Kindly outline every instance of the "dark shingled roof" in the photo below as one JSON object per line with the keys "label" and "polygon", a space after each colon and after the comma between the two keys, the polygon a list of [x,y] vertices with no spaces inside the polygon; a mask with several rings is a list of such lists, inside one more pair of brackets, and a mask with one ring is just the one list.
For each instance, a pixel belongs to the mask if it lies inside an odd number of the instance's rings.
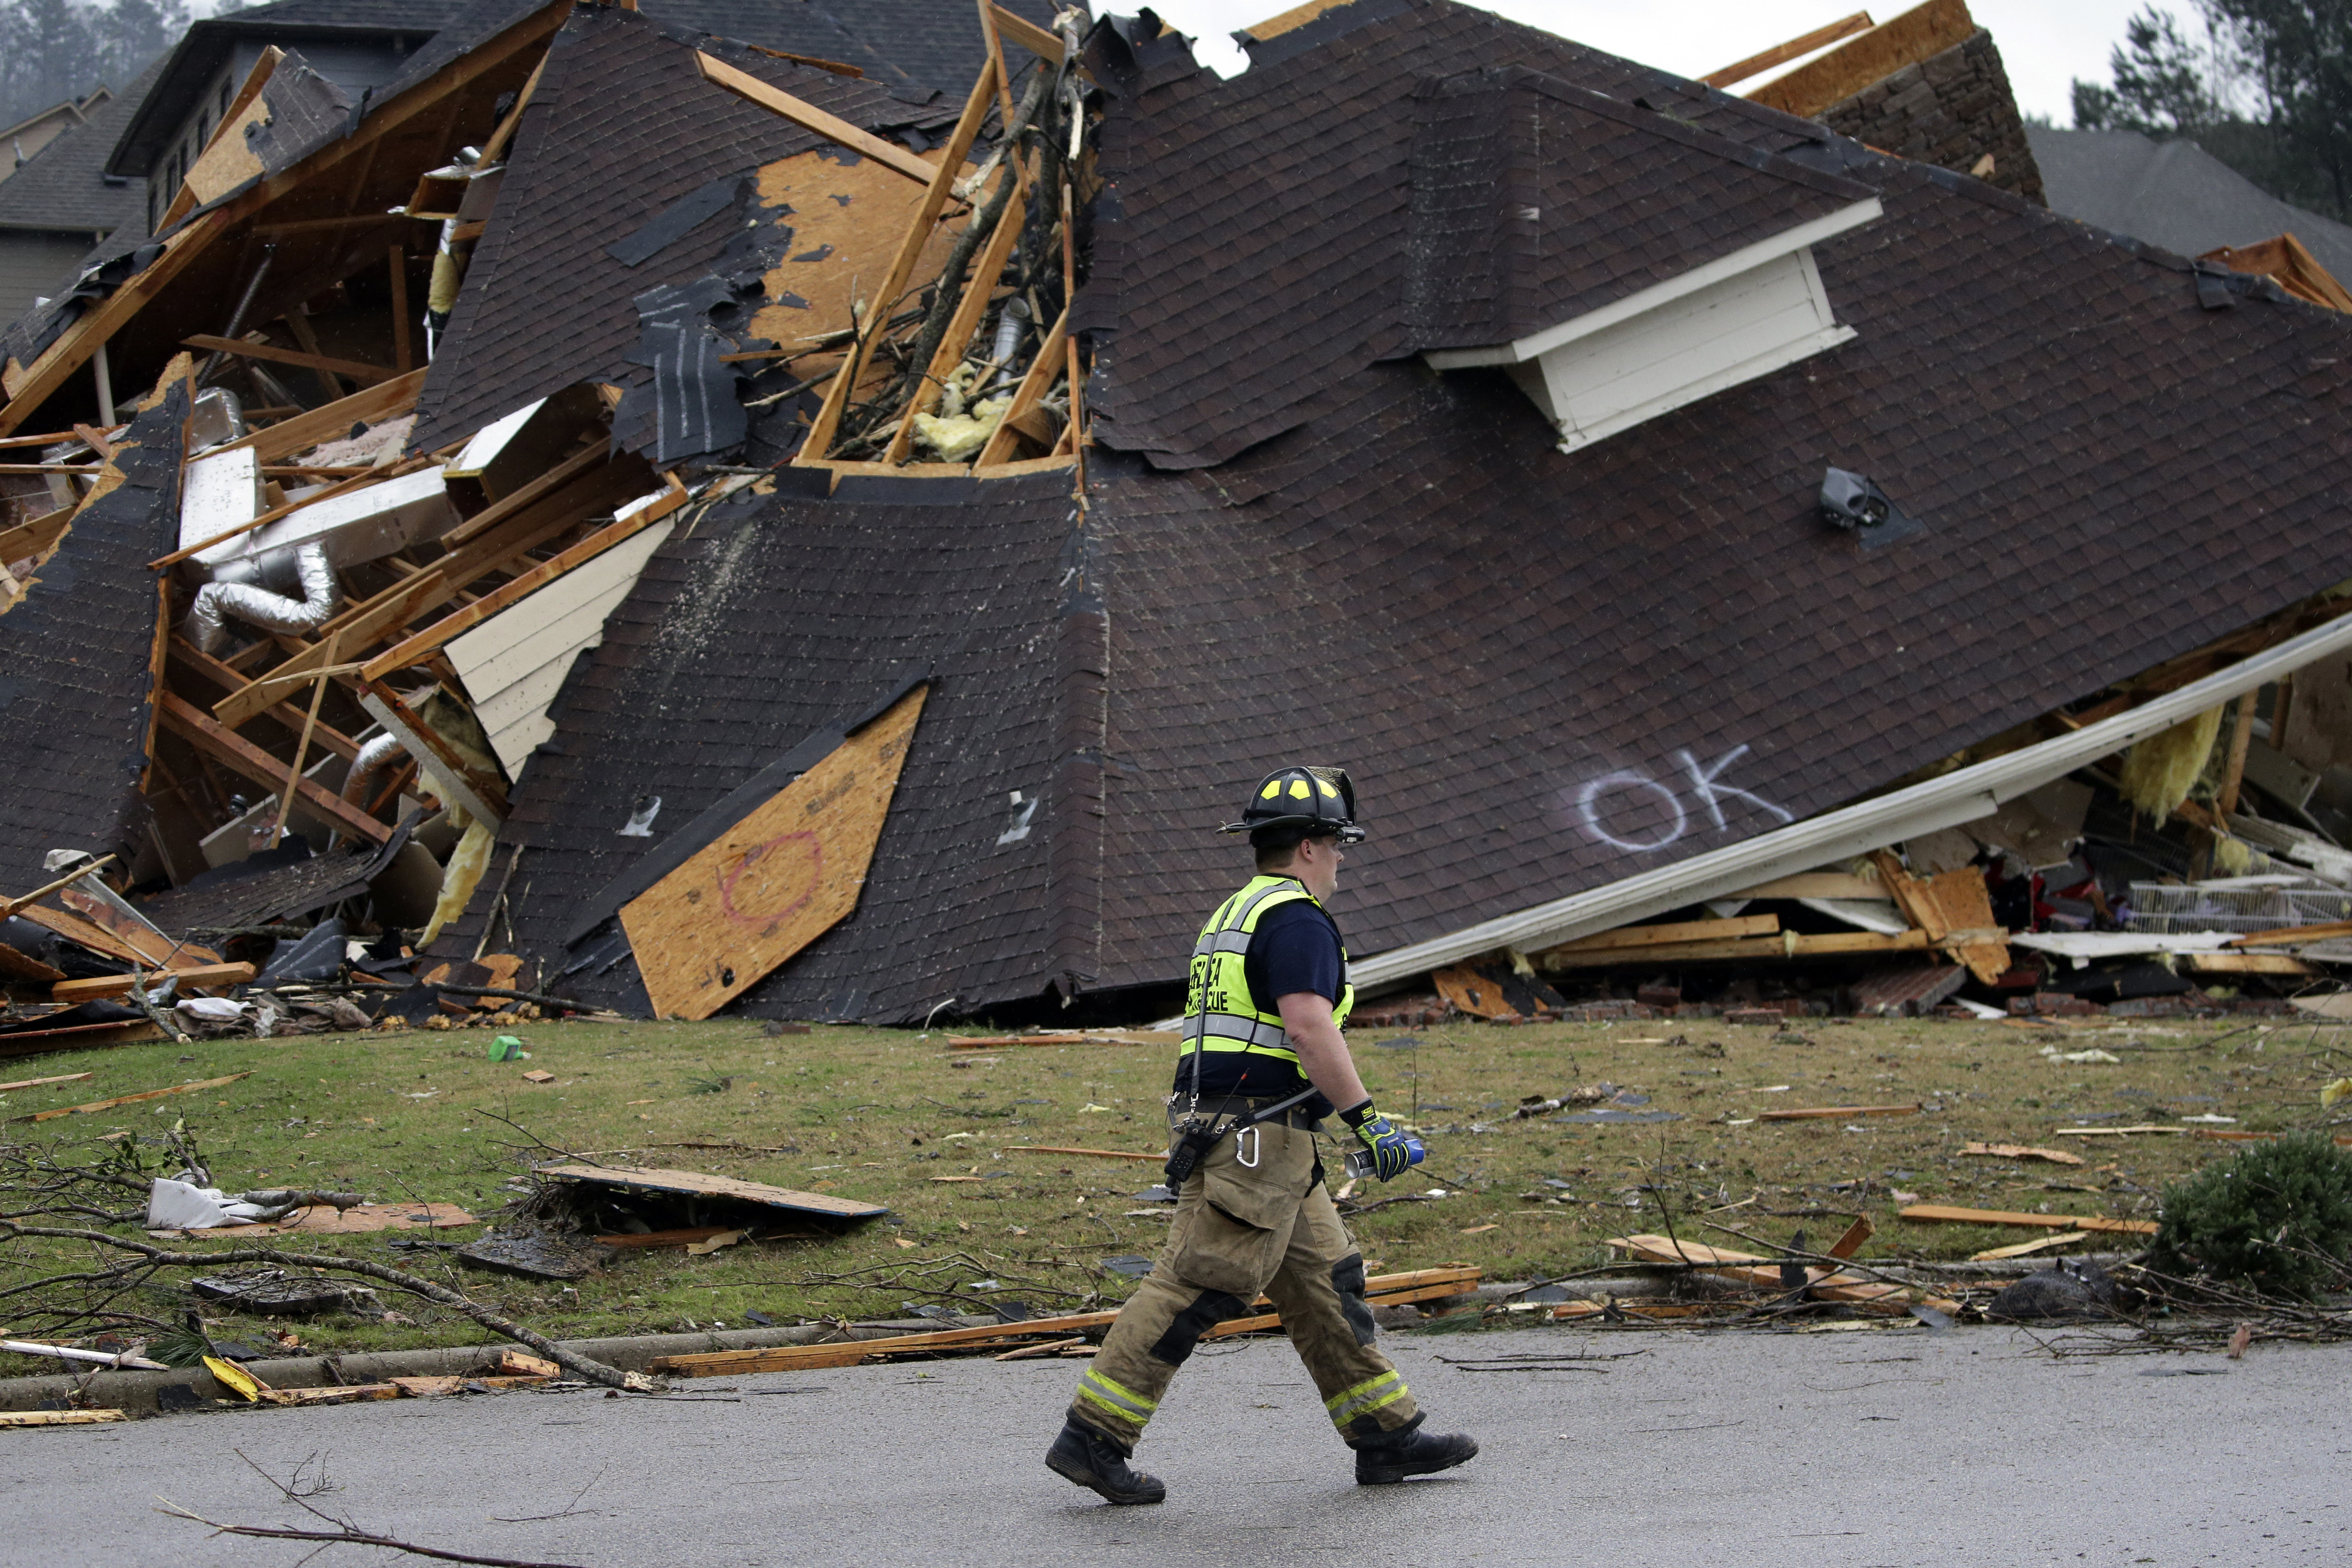
{"label": "dark shingled roof", "polygon": [[119,245],[145,237],[145,181],[138,179],[109,184],[103,171],[114,141],[160,75],[163,62],[160,59],[150,66],[119,95],[97,110],[89,122],[70,128],[53,139],[0,186],[0,227],[107,231]]}
{"label": "dark shingled roof", "polygon": [[188,407],[184,384],[177,384],[154,409],[134,417],[116,459],[125,481],[84,510],[47,566],[37,572],[26,595],[0,617],[0,734],[5,734],[7,809],[0,812],[0,888],[19,894],[46,881],[44,856],[58,847],[121,854],[126,865],[145,847],[146,803],[140,792],[150,715],[150,664],[158,611],[157,579],[145,563],[176,542],[181,430]]}
{"label": "dark shingled roof", "polygon": [[[413,446],[428,451],[538,397],[586,380],[635,383],[646,373],[626,362],[642,334],[635,297],[655,288],[700,278],[735,235],[740,219],[732,203],[634,268],[609,256],[607,247],[706,183],[830,142],[701,79],[694,63],[695,38],[640,13],[582,6],[556,37],[542,79],[520,126],[508,173],[420,400]],[[741,50],[732,63],[835,114],[867,128],[951,114],[910,105],[879,84]]]}
{"label": "dark shingled roof", "polygon": [[[751,503],[717,511],[656,552],[633,596],[606,621],[604,643],[559,699],[564,731],[530,761],[504,837],[523,844],[531,893],[515,910],[523,951],[556,952],[581,901],[815,729],[866,712],[928,667],[936,676],[857,910],[750,995],[746,1006],[847,1016],[919,1012],[947,995],[1032,994],[1058,953],[1088,973],[1096,961],[1091,921],[1069,926],[1071,899],[1100,875],[1083,842],[1085,776],[1098,772],[1102,609],[1064,473],[994,481],[845,480],[835,500]],[[1071,815],[1066,826],[1003,843],[1017,787]],[[646,787],[663,795],[653,842],[616,837]],[[590,986],[622,996],[635,984],[625,964]]]}
{"label": "dark shingled roof", "polygon": [[[688,820],[824,722],[866,708],[915,662],[940,672],[857,912],[746,995],[750,1012],[911,1019],[950,996],[971,1011],[1041,992],[1175,981],[1202,914],[1247,874],[1246,851],[1213,833],[1252,782],[1286,761],[1347,764],[1373,837],[1353,852],[1336,912],[1357,954],[1372,953],[1639,872],[1816,813],[2351,576],[2351,322],[2241,277],[2210,310],[2179,257],[2106,237],[1958,174],[1879,156],[1813,128],[1451,5],[1357,0],[1228,83],[1143,49],[1129,64],[1102,52],[1117,170],[1090,307],[1111,450],[1092,450],[1083,512],[1059,474],[996,481],[844,479],[830,500],[793,489],[709,517],[665,545],[562,700],[560,731],[523,776],[509,837],[527,844],[521,947],[556,963],[573,910],[646,846],[615,837],[637,796],[663,795],[662,822]],[[1502,372],[1433,373],[1397,351],[1414,92],[1423,81],[1498,62],[1624,98],[1878,192],[1886,216],[1816,248],[1826,293],[1856,341],[1563,456],[1551,427]],[[1866,554],[1813,513],[1828,464],[1867,471],[1928,530]],[[1623,173],[1634,186],[1677,178],[1678,142],[1647,138],[1657,162]],[[634,994],[627,965],[572,978],[593,995]],[[1043,804],[1017,838],[1013,790]]]}
{"label": "dark shingled roof", "polygon": [[1411,147],[1411,233],[1402,302],[1411,346],[1422,350],[1496,345],[1529,336],[1869,198],[1870,189],[1524,68],[1470,72],[1426,87]]}
{"label": "dark shingled roof", "polygon": [[2091,224],[2194,256],[2224,247],[2245,247],[2286,232],[2294,234],[2338,279],[2352,287],[2352,226],[2276,199],[2189,140],[2157,141],[2134,132],[2090,132],[2028,126],[2026,130],[2052,209]]}
{"label": "dark shingled roof", "polygon": [[[1826,138],[1820,128],[1463,5],[1358,0],[1253,50],[1254,68],[1228,83],[1192,67],[1189,54],[1172,35],[1128,50],[1106,29],[1095,35],[1103,70],[1126,82],[1130,100],[1104,125],[1100,169],[1111,189],[1097,210],[1095,258],[1079,324],[1118,330],[1103,363],[1116,367],[1090,403],[1100,440],[1171,468],[1215,464],[1298,424],[1339,374],[1412,346],[1401,308],[1412,210],[1412,153],[1425,83],[1475,69],[1524,68],[1763,153],[1783,153]],[[1217,237],[1213,259],[1189,272],[1166,265],[1171,250],[1195,251],[1209,230]],[[1346,310],[1301,309],[1302,302],[1339,302]],[[1332,183],[1345,184],[1349,200],[1331,199]]]}

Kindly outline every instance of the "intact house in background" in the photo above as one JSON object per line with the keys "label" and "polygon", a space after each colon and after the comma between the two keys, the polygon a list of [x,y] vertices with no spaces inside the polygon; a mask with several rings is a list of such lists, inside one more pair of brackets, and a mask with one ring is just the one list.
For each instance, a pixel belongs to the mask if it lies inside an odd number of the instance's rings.
{"label": "intact house in background", "polygon": [[[0,437],[23,443],[0,552],[0,709],[22,779],[0,826],[0,887],[34,886],[54,850],[120,854],[135,906],[173,937],[330,920],[427,1015],[467,984],[641,1012],[872,1019],[1169,1011],[1197,920],[1246,869],[1214,828],[1244,786],[1286,760],[1347,764],[1370,828],[1339,910],[1371,1017],[1444,1004],[1478,1011],[1699,1005],[1994,1005],[2064,991],[2070,930],[2234,867],[2347,894],[2326,785],[2352,705],[2347,387],[2352,318],[2308,301],[2308,279],[2198,261],[2051,212],[1990,40],[1955,0],[1906,11],[1742,99],[1444,0],[1360,0],[1291,11],[1245,35],[1250,68],[1223,81],[1158,23],[1028,5],[799,7],[475,4],[362,98],[266,53],[166,200],[156,237],[9,330]],[[2216,973],[2304,974],[2298,957],[2211,952]]]}

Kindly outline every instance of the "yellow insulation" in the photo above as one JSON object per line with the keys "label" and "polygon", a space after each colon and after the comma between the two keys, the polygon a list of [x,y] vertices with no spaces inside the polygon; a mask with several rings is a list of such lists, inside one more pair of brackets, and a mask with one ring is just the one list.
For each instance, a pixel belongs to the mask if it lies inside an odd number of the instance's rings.
{"label": "yellow insulation", "polygon": [[429,947],[447,923],[458,917],[468,903],[489,862],[496,832],[490,825],[478,820],[468,822],[446,865],[441,888],[429,924],[416,946],[421,950]]}
{"label": "yellow insulation", "polygon": [[2119,779],[2122,794],[2140,813],[2162,822],[2184,802],[2205,768],[2219,735],[2224,709],[2218,706],[2133,745],[2126,754]]}

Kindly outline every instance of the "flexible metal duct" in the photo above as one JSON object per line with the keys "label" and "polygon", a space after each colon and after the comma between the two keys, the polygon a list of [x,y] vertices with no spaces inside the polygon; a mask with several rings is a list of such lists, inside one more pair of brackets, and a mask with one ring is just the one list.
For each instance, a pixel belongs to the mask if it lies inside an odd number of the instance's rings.
{"label": "flexible metal duct", "polygon": [[274,632],[297,633],[316,630],[332,616],[340,599],[339,586],[323,549],[316,542],[301,545],[295,563],[304,596],[299,600],[252,585],[215,582],[201,588],[186,618],[185,629],[191,642],[204,653],[215,654],[228,638],[228,616]]}
{"label": "flexible metal duct", "polygon": [[404,745],[394,737],[386,733],[363,742],[349,771],[341,793],[342,799],[364,810],[377,776],[392,760],[405,755]]}

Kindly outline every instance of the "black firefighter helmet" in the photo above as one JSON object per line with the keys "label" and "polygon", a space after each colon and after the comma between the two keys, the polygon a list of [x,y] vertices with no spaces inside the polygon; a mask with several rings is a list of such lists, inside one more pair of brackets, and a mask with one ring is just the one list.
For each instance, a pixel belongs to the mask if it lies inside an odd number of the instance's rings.
{"label": "black firefighter helmet", "polygon": [[1291,765],[1275,771],[1258,784],[1239,821],[1223,826],[1221,833],[1254,833],[1260,829],[1305,828],[1311,834],[1336,833],[1343,843],[1360,843],[1368,835],[1354,820],[1355,801],[1351,784],[1344,769],[1329,767]]}

